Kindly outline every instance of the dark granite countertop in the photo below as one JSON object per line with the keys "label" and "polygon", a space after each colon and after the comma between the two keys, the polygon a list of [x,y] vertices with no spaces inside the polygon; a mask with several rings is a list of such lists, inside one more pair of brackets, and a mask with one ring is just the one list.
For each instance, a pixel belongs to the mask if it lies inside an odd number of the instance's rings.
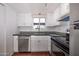
{"label": "dark granite countertop", "polygon": [[57,35],[61,36],[66,37],[66,33],[59,32],[53,31],[42,31],[40,32],[31,31],[27,32],[22,32],[15,34],[12,35],[15,36],[28,36],[35,35],[39,36],[38,35],[43,36],[47,35],[46,36],[48,35],[49,36]]}
{"label": "dark granite countertop", "polygon": [[32,36],[29,34],[23,34],[25,35],[21,34],[13,34],[13,36]]}

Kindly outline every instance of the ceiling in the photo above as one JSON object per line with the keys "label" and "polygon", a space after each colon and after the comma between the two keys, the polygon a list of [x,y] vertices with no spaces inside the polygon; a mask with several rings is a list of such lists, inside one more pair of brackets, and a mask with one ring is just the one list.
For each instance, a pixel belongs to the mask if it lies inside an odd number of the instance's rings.
{"label": "ceiling", "polygon": [[42,14],[49,13],[53,13],[53,11],[61,4],[59,3],[7,3],[9,6],[13,8],[16,12],[21,13],[31,13],[35,14],[42,13]]}

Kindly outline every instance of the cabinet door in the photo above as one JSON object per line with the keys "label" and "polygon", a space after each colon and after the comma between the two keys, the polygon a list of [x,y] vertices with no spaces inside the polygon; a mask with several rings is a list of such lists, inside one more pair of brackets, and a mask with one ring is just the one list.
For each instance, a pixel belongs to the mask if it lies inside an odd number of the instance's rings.
{"label": "cabinet door", "polygon": [[18,36],[14,36],[14,52],[18,52]]}
{"label": "cabinet door", "polygon": [[30,13],[26,14],[18,14],[17,17],[18,26],[32,26],[32,17]]}
{"label": "cabinet door", "polygon": [[48,36],[40,36],[39,38],[40,42],[39,40],[38,45],[40,51],[49,51],[50,49],[50,45],[51,47],[50,42],[50,37]]}
{"label": "cabinet door", "polygon": [[58,19],[56,18],[59,18],[59,14],[58,10],[56,11],[52,14],[47,14],[46,26],[54,26],[59,24],[58,20],[57,22]]}
{"label": "cabinet door", "polygon": [[54,21],[53,17],[53,14],[47,14],[46,25],[47,26],[54,26],[55,19]]}
{"label": "cabinet door", "polygon": [[38,44],[38,37],[36,36],[31,36],[31,52],[35,52],[39,51]]}
{"label": "cabinet door", "polygon": [[52,18],[53,16],[53,20],[55,20],[54,23],[54,25],[58,25],[61,24],[57,21],[60,19],[60,7],[58,7],[54,12]]}
{"label": "cabinet door", "polygon": [[31,36],[31,51],[34,52],[47,51],[51,50],[50,49],[51,44],[50,46],[51,43],[50,40],[50,36]]}
{"label": "cabinet door", "polygon": [[40,51],[48,51],[48,40],[42,39],[44,40],[40,40],[39,45]]}
{"label": "cabinet door", "polygon": [[31,40],[31,52],[35,52],[39,51],[38,44],[37,42],[39,41],[35,40]]}
{"label": "cabinet door", "polygon": [[63,16],[69,13],[69,3],[62,3],[60,7],[61,9],[61,16]]}

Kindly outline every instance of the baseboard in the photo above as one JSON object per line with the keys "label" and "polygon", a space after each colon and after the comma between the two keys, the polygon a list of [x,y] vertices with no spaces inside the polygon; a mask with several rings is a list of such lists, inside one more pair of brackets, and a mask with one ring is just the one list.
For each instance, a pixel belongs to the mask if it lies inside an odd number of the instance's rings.
{"label": "baseboard", "polygon": [[30,51],[33,52],[50,52],[48,51]]}
{"label": "baseboard", "polygon": [[9,54],[11,55],[9,56],[13,56],[14,52]]}
{"label": "baseboard", "polygon": [[13,52],[9,53],[6,53],[6,56],[11,56],[15,53]]}
{"label": "baseboard", "polygon": [[6,53],[0,53],[0,56],[6,56]]}
{"label": "baseboard", "polygon": [[56,56],[64,56],[66,55],[62,52],[53,51],[53,54]]}
{"label": "baseboard", "polygon": [[[50,54],[50,51],[23,51],[26,52],[49,52]],[[21,51],[16,51],[13,53],[19,52]]]}

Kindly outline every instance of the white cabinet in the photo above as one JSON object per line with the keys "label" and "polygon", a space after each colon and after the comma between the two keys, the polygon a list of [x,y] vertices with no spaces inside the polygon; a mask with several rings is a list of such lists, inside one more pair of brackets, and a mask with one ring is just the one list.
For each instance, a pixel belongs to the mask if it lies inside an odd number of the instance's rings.
{"label": "white cabinet", "polygon": [[58,9],[57,7],[53,14],[53,19],[57,20],[56,21],[60,18],[60,15],[61,11],[60,13],[61,10],[59,6]]}
{"label": "white cabinet", "polygon": [[55,26],[60,24],[58,21],[60,17],[60,7],[59,7],[55,9],[53,13],[48,13],[47,15],[46,26]]}
{"label": "white cabinet", "polygon": [[53,13],[48,13],[47,16],[46,22],[46,26],[54,26],[59,25],[59,22],[57,20],[59,19],[57,19],[59,15],[59,12],[55,12],[52,14]]}
{"label": "white cabinet", "polygon": [[35,52],[46,51],[50,51],[51,48],[49,47],[51,46],[50,43],[51,45],[50,36],[31,36],[31,52]]}
{"label": "white cabinet", "polygon": [[69,13],[69,3],[63,3],[59,5],[60,6],[56,8],[53,13],[48,13],[47,16],[46,22],[46,26],[53,26],[60,25],[60,22],[57,21],[60,20],[62,16],[63,16]]}
{"label": "white cabinet", "polygon": [[18,52],[18,36],[14,36],[14,52]]}
{"label": "white cabinet", "polygon": [[26,13],[21,13],[23,14],[18,14],[17,17],[17,22],[18,24],[16,25],[21,26],[32,26],[32,15],[30,13],[24,14]]}
{"label": "white cabinet", "polygon": [[54,24],[55,19],[54,21],[53,18],[53,14],[48,13],[47,15],[46,22],[46,26],[53,26]]}
{"label": "white cabinet", "polygon": [[38,44],[39,40],[38,39],[37,41],[35,37],[31,37],[31,50],[32,52],[39,51]]}
{"label": "white cabinet", "polygon": [[69,8],[69,3],[61,3],[63,4],[59,5],[60,6],[56,8],[53,13],[47,13],[46,26],[53,26],[60,25],[60,22],[57,21],[60,20],[62,16],[66,15],[67,14],[68,14],[70,9]]}
{"label": "white cabinet", "polygon": [[[50,36],[31,36],[31,38],[29,39],[29,47],[28,46],[29,50],[27,50],[32,52],[40,52],[40,51],[51,51],[51,40],[50,40]],[[14,52],[18,52],[18,36],[14,36]],[[30,40],[31,39],[31,40]]]}
{"label": "white cabinet", "polygon": [[68,14],[70,9],[69,8],[69,3],[62,3],[60,6],[61,9],[60,13],[61,11],[60,15],[61,17],[67,14]]}

